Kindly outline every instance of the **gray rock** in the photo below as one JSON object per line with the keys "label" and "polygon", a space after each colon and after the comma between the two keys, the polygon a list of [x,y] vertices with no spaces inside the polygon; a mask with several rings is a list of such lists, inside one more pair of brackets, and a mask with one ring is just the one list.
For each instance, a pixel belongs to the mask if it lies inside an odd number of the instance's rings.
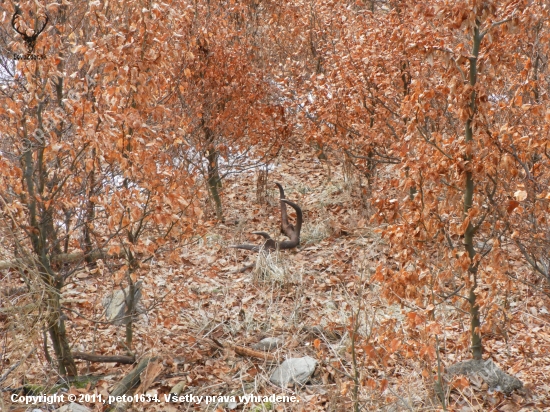
{"label": "gray rock", "polygon": [[[118,290],[110,294],[103,299],[102,304],[106,309],[106,316],[107,320],[112,322],[117,325],[125,325],[130,320],[125,318],[126,310],[126,298],[129,294],[129,286],[123,290]],[[142,281],[135,282],[134,304],[136,308],[141,297]]]}
{"label": "gray rock", "polygon": [[72,403],[65,405],[60,408],[55,411],[57,412],[91,412],[91,410],[77,403],[72,402]]}
{"label": "gray rock", "polygon": [[517,378],[506,373],[496,366],[492,360],[488,359],[489,360],[471,360],[458,363],[447,368],[446,373],[449,377],[456,375],[475,375],[481,377],[491,390],[496,390],[508,394],[517,389],[521,389],[523,387],[523,383]]}
{"label": "gray rock", "polygon": [[314,372],[317,364],[316,360],[308,356],[300,358],[293,358],[285,360],[282,364],[275,369],[270,377],[270,381],[274,384],[283,388],[287,387],[289,383],[302,385],[307,382]]}
{"label": "gray rock", "polygon": [[236,409],[238,407],[238,403],[236,402],[228,402],[226,407],[228,408],[226,409],[232,410]]}
{"label": "gray rock", "polygon": [[271,351],[283,345],[283,339],[279,337],[268,337],[270,338],[265,338],[263,339],[259,342],[253,345],[252,344],[252,348],[256,350],[267,351]]}

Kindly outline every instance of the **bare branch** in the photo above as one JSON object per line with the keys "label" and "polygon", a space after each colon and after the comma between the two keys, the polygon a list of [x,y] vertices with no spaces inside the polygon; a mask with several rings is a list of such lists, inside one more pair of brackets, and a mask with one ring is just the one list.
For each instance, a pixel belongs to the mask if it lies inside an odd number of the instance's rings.
{"label": "bare branch", "polygon": [[[284,188],[278,183],[274,183],[278,186],[280,194],[281,212],[281,233],[287,236],[290,239],[286,241],[277,241],[271,238],[267,232],[259,231],[255,231],[251,233],[264,237],[265,241],[262,245],[243,244],[237,245],[231,245],[228,247],[232,248],[248,250],[258,252],[263,249],[268,250],[282,250],[296,248],[300,243],[300,235],[303,218],[303,214],[301,209],[297,204],[285,199]],[[296,221],[296,225],[289,224],[286,205],[290,205],[296,212],[297,216]]]}

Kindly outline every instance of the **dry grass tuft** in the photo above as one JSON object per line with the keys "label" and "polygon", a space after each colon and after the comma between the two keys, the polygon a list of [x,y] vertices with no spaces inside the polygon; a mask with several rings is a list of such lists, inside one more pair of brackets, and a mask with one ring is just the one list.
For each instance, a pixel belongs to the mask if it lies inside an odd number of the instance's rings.
{"label": "dry grass tuft", "polygon": [[282,257],[283,255],[277,251],[269,252],[271,251],[262,250],[258,253],[254,270],[254,279],[256,282],[285,283],[288,273],[288,266],[284,261]]}

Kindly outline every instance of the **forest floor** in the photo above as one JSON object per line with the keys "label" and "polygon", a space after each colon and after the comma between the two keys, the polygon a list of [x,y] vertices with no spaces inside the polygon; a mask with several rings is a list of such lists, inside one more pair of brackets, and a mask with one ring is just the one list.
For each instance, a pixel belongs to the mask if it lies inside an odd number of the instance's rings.
{"label": "forest floor", "polygon": [[[406,327],[408,307],[389,303],[379,294],[376,282],[371,279],[379,265],[392,265],[392,250],[365,213],[356,182],[344,179],[341,165],[332,164],[329,178],[327,166],[316,161],[312,153],[288,152],[268,175],[266,203],[257,203],[255,173],[243,174],[224,180],[224,224],[213,224],[207,234],[178,249],[183,265],[175,268],[158,259],[141,268],[144,313],[136,320],[133,340],[136,357],[157,356],[147,376],[142,375],[145,393],[158,396],[161,402],[134,403],[129,410],[164,411],[226,410],[263,411],[353,411],[356,399],[362,411],[417,411],[444,410],[436,394],[437,360],[431,362],[422,354],[396,350],[403,342],[396,340],[392,331],[399,330],[404,340],[417,338]],[[500,368],[522,380],[525,388],[509,395],[489,390],[481,379],[455,379],[445,403],[448,411],[550,411],[550,301],[521,285],[508,295],[509,314],[484,339],[485,358],[491,358]],[[103,297],[114,289],[109,263],[79,272],[63,293],[63,305],[75,311],[68,311],[67,332],[74,350],[106,355],[125,354],[125,327],[88,321],[101,318]],[[16,388],[29,383],[51,388],[58,378],[42,354],[42,333],[31,333],[31,325],[22,324],[21,329],[2,327],[0,377],[19,360],[28,357],[0,386]],[[227,248],[236,243],[261,243],[251,232],[257,229],[278,235],[280,220],[278,192],[273,182],[279,182],[285,187],[287,198],[299,204],[304,212],[301,247],[280,253],[266,270],[236,271],[245,265],[257,262],[257,253]],[[442,327],[438,336],[437,356],[444,367],[470,357],[467,346],[469,317],[449,306],[435,312]],[[273,369],[285,359],[307,355],[317,360],[317,370],[306,386],[281,389],[268,381]],[[102,375],[99,381],[81,388],[72,386],[69,392],[77,395],[98,393],[104,396],[132,369],[131,365],[78,362],[80,374]],[[284,394],[297,397],[297,403],[254,402],[249,404],[225,402],[221,397],[209,401],[164,403],[164,395],[181,382],[181,396],[205,397]],[[265,337],[281,337],[284,343],[265,360],[238,350],[242,347],[249,348]],[[4,391],[0,410],[25,410],[23,406],[10,401],[11,392]],[[350,346],[353,321],[358,320],[355,359]],[[93,410],[103,410],[102,402],[79,402]],[[2,289],[19,284],[16,278],[4,278]],[[39,404],[27,410],[53,410],[51,405]],[[383,351],[392,354],[382,362],[375,355]],[[353,377],[360,383],[356,394]],[[0,326],[8,324],[7,319],[0,318]]]}

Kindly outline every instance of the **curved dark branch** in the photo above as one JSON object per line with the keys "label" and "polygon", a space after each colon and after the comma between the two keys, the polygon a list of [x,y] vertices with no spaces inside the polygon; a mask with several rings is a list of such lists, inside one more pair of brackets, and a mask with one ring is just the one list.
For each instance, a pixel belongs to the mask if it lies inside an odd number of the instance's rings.
{"label": "curved dark branch", "polygon": [[[300,242],[300,234],[303,221],[303,216],[301,208],[297,204],[290,201],[286,199],[281,199],[281,202],[285,203],[291,206],[296,212],[296,225],[294,226],[287,222],[288,226],[288,232],[287,236],[289,237],[290,241],[286,242],[280,242],[280,249],[291,248],[298,246]],[[287,246],[283,248],[283,244]],[[287,232],[285,229],[285,235]]]}
{"label": "curved dark branch", "polygon": [[270,235],[266,232],[260,231],[255,231],[250,233],[254,234],[259,235],[265,238],[266,239],[271,239]]}
{"label": "curved dark branch", "polygon": [[281,204],[280,202],[281,212],[281,233],[286,236],[290,238],[294,232],[294,226],[288,222],[288,216],[286,203],[284,202],[285,196],[284,190],[281,184],[275,182],[279,189]]}
{"label": "curved dark branch", "polygon": [[[303,221],[303,214],[301,208],[295,203],[285,199],[284,188],[278,183],[274,183],[278,186],[280,194],[281,212],[281,233],[287,236],[290,240],[278,242],[271,238],[267,232],[259,231],[251,232],[254,234],[261,236],[265,239],[264,243],[260,245],[243,244],[239,245],[231,245],[228,247],[232,248],[248,250],[258,252],[263,249],[268,250],[277,250],[291,249],[297,247],[300,243],[300,234]],[[289,224],[288,217],[286,206],[287,204],[293,208],[296,212],[296,225]]]}

